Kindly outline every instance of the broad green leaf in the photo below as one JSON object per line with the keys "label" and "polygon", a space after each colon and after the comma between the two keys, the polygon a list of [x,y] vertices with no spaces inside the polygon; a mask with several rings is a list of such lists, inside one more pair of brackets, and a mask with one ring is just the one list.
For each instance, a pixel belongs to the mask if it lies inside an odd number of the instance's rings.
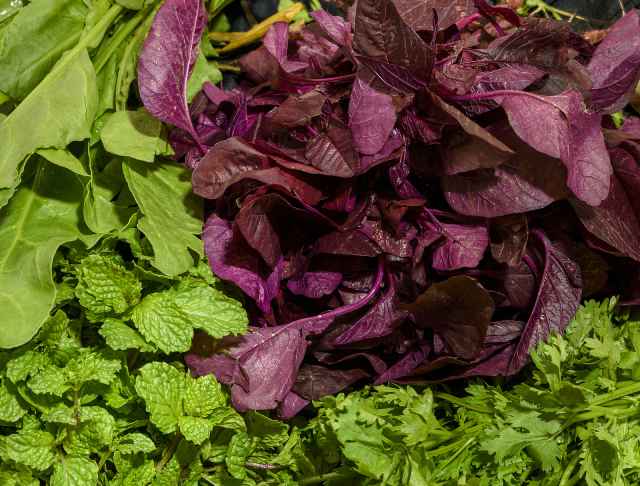
{"label": "broad green leaf", "polygon": [[0,456],[6,460],[11,460],[17,463],[42,471],[50,467],[55,460],[54,447],[54,437],[48,432],[33,428],[24,428],[14,434],[0,437]]}
{"label": "broad green leaf", "polygon": [[123,229],[135,212],[135,209],[131,208],[128,201],[122,200],[127,193],[122,171],[122,162],[118,159],[112,159],[102,169],[98,168],[97,154],[94,153],[90,162],[91,176],[86,186],[83,201],[83,214],[86,224],[94,233],[101,234]]}
{"label": "broad green leaf", "polygon": [[185,272],[195,264],[191,251],[201,256],[203,252],[202,241],[196,236],[202,232],[202,201],[192,194],[189,170],[177,164],[167,163],[152,166],[128,158],[123,167],[125,177],[143,216],[139,221],[138,226],[150,242],[154,251],[153,266],[167,275],[175,276]]}
{"label": "broad green leaf", "polygon": [[132,320],[145,339],[156,346],[165,353],[178,352],[185,352],[190,348],[193,335],[193,327],[177,305],[171,298],[167,298],[167,292],[151,293],[144,298],[142,302],[133,309]]}
{"label": "broad green leaf", "polygon": [[67,169],[81,176],[87,176],[89,175],[81,162],[66,149],[40,149],[36,152],[49,162],[50,162],[59,166]]}
{"label": "broad green leaf", "polygon": [[80,0],[34,0],[21,10],[12,21],[0,34],[0,89],[11,97],[18,100],[24,98],[44,77],[65,51],[72,48],[78,41],[84,26],[87,13],[86,4]]}
{"label": "broad green leaf", "polygon": [[78,281],[76,292],[79,302],[85,309],[87,317],[90,321],[98,321],[103,320],[107,317],[114,317],[124,313],[139,302],[142,288],[141,283],[132,271],[127,270],[120,258],[108,255],[91,254],[83,260],[76,270],[76,274]]}
{"label": "broad green leaf", "polygon": [[179,418],[178,424],[180,431],[186,439],[197,445],[201,444],[208,439],[213,427],[212,421],[206,418],[189,416],[183,416]]}
{"label": "broad green leaf", "polygon": [[185,374],[166,363],[154,362],[145,365],[140,369],[140,373],[136,380],[135,388],[140,397],[145,401],[146,410],[150,413],[152,423],[162,432],[166,434],[174,432],[177,428],[178,422],[183,413],[182,400],[185,390]]}
{"label": "broad green leaf", "polygon": [[153,162],[159,146],[164,144],[160,137],[162,128],[161,122],[153,117],[145,110],[135,111],[119,111],[109,115],[101,132],[101,139],[106,150],[112,154],[129,157],[146,162]]}
{"label": "broad green leaf", "polygon": [[[4,147],[0,154],[0,208],[6,205],[20,181],[24,167],[24,160],[39,148],[64,148],[72,141],[88,138],[97,106],[97,98],[95,72],[86,50],[75,51],[63,57],[44,79],[0,125],[0,147]],[[76,199],[65,195],[64,202]]]}
{"label": "broad green leaf", "polygon": [[205,82],[211,82],[212,84],[216,84],[222,81],[222,74],[215,64],[208,62],[201,49],[197,58],[187,86],[187,98],[189,102],[192,100],[195,95],[199,93]]}
{"label": "broad green leaf", "polygon": [[[78,176],[64,169],[40,161],[36,166],[32,180],[21,188],[8,206],[0,210],[0,310],[0,347],[14,347],[25,343],[32,338],[47,319],[55,300],[56,290],[51,272],[54,255],[62,244],[76,239],[85,234],[79,218],[79,204],[83,185]],[[6,123],[0,126],[1,133]],[[0,157],[7,152],[2,150]]]}
{"label": "broad green leaf", "polygon": [[98,479],[98,468],[96,463],[88,458],[77,456],[62,456],[59,461],[54,465],[53,472],[50,481],[50,486],[96,486]]}
{"label": "broad green leaf", "polygon": [[156,476],[150,486],[174,486],[180,484],[180,476],[182,468],[180,464],[175,455],[174,455],[169,462],[165,465],[163,469],[156,474]]}
{"label": "broad green leaf", "polygon": [[11,423],[16,422],[25,414],[25,410],[22,406],[13,392],[8,388],[7,383],[0,382],[0,422],[6,422]]}
{"label": "broad green leaf", "polygon": [[144,0],[117,0],[117,4],[118,3],[124,7],[131,10],[139,10],[143,7],[144,3]]}
{"label": "broad green leaf", "polygon": [[155,347],[147,342],[138,332],[123,322],[115,319],[107,318],[99,331],[100,335],[104,338],[108,346],[115,350],[119,350],[138,349],[144,352],[153,352]]}

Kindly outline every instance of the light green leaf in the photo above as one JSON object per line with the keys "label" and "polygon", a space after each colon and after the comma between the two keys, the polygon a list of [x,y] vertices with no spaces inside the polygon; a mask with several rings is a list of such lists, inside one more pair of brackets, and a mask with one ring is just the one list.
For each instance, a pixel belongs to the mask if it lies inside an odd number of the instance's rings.
{"label": "light green leaf", "polygon": [[124,7],[131,10],[139,10],[143,7],[144,3],[144,0],[117,0],[117,4],[118,3]]}
{"label": "light green leaf", "polygon": [[208,417],[214,425],[214,426],[230,430],[237,431],[246,430],[246,425],[243,416],[239,414],[236,410],[230,407],[226,407],[222,408],[219,408],[213,411]]}
{"label": "light green leaf", "polygon": [[83,202],[83,217],[88,227],[97,234],[103,234],[121,230],[125,227],[135,211],[126,199],[129,194],[122,172],[122,163],[120,159],[111,159],[100,171],[96,153],[90,158],[91,178],[86,184]]}
{"label": "light green leaf", "polygon": [[28,381],[28,385],[32,392],[39,394],[50,394],[61,398],[70,387],[66,379],[63,369],[53,365],[49,365],[35,375]]}
{"label": "light green leaf", "polygon": [[228,472],[236,479],[243,479],[247,477],[247,471],[245,467],[246,461],[252,450],[252,442],[250,437],[244,432],[239,432],[233,436],[229,443],[225,460]]}
{"label": "light green leaf", "polygon": [[149,453],[155,451],[156,446],[152,440],[146,435],[138,432],[127,434],[119,438],[114,449],[123,454],[133,454],[139,452]]}
{"label": "light green leaf", "polygon": [[0,383],[0,421],[12,423],[17,421],[25,414],[25,410],[20,404],[15,395],[9,389],[6,383]]}
{"label": "light green leaf", "polygon": [[208,375],[193,379],[189,379],[186,384],[186,392],[184,398],[184,413],[196,417],[208,417],[216,408],[226,407],[227,401],[221,386],[217,381],[213,375]]}
{"label": "light green leaf", "polygon": [[272,419],[258,412],[250,411],[244,416],[247,426],[247,431],[249,435],[259,440],[260,445],[266,447],[279,447],[286,443],[289,437],[289,427],[281,421]]}
{"label": "light green leaf", "polygon": [[57,423],[62,424],[75,425],[77,421],[74,408],[73,408],[62,403],[58,403],[50,409],[45,411],[41,416],[41,420],[45,422]]}
{"label": "light green leaf", "polygon": [[199,93],[203,85],[206,81],[216,84],[222,81],[222,74],[215,64],[208,61],[200,49],[195,65],[188,82],[187,91],[187,98],[189,102],[192,100],[195,95]]}
{"label": "light green leaf", "polygon": [[[0,211],[0,310],[0,347],[14,347],[25,343],[33,337],[49,316],[50,310],[55,300],[56,291],[51,271],[54,254],[62,244],[79,238],[84,234],[79,217],[79,204],[82,186],[78,176],[56,166],[41,162],[36,167],[32,181],[21,188],[8,206]],[[0,152],[0,159],[8,151],[4,150]],[[24,130],[24,124],[20,130],[27,133],[32,130]],[[0,146],[7,147],[0,140]],[[5,123],[0,126],[1,133]]]}
{"label": "light green leaf", "polygon": [[72,154],[67,149],[39,149],[36,153],[48,161],[59,166],[67,169],[81,176],[89,176],[83,164]]}
{"label": "light green leaf", "polygon": [[175,455],[171,459],[160,472],[159,471],[151,484],[153,486],[174,486],[180,484],[180,476],[182,467],[181,466]]}
{"label": "light green leaf", "polygon": [[104,408],[97,406],[89,406],[80,408],[80,419],[81,425],[70,434],[64,444],[65,451],[69,454],[74,455],[87,455],[94,452],[98,452],[112,444],[115,433],[116,426],[116,422],[113,416]]}
{"label": "light green leaf", "polygon": [[[86,50],[74,49],[73,53],[64,56],[45,78],[0,125],[0,145],[3,149],[0,153],[0,208],[4,207],[13,194],[21,178],[26,157],[33,153],[38,149],[51,147],[62,148],[66,146],[72,141],[88,138],[97,106],[97,98],[95,72]],[[68,203],[76,199],[66,194],[63,200]]]}
{"label": "light green leaf", "polygon": [[178,426],[181,432],[186,439],[198,445],[208,439],[213,427],[213,423],[207,418],[188,416],[183,416],[179,418]]}
{"label": "light green leaf", "polygon": [[246,332],[248,323],[248,317],[240,302],[203,283],[197,284],[186,282],[178,286],[174,299],[179,308],[188,318],[193,327],[203,329],[212,337],[219,338],[228,335],[236,335]]}
{"label": "light green leaf", "polygon": [[95,352],[89,352],[85,351],[68,363],[65,370],[68,382],[76,385],[80,385],[88,382],[95,381],[107,385],[113,381],[117,373],[121,369],[121,364],[118,360],[108,359]]}
{"label": "light green leaf", "polygon": [[147,295],[140,304],[135,307],[131,317],[134,323],[143,336],[150,342],[166,353],[187,351],[190,347],[193,334],[193,329],[189,322],[172,299],[167,299],[167,293],[161,292]]}
{"label": "light green leaf", "polygon": [[19,466],[15,468],[11,468],[7,465],[2,465],[0,471],[0,483],[4,486],[40,486],[40,481],[33,477],[31,469]]}
{"label": "light green leaf", "polygon": [[139,302],[142,286],[135,274],[124,267],[120,258],[107,255],[92,254],[82,260],[76,271],[78,282],[76,289],[76,295],[80,303],[86,310],[87,318],[91,321],[98,321],[110,316],[116,316],[124,313]]}
{"label": "light green leaf", "polygon": [[202,241],[196,236],[202,232],[202,201],[191,193],[191,184],[189,171],[185,167],[171,163],[151,166],[128,158],[123,167],[125,178],[143,215],[138,224],[138,228],[143,232],[153,247],[154,253],[153,266],[167,275],[175,276],[185,272],[195,264],[191,251],[199,255],[203,253]]}
{"label": "light green leaf", "polygon": [[84,25],[87,8],[81,0],[34,0],[21,10],[12,21],[0,34],[0,89],[14,99],[22,99],[41,81],[64,52],[74,46],[78,41]]}
{"label": "light green leaf", "polygon": [[104,338],[108,346],[115,350],[139,349],[144,352],[153,352],[156,347],[148,343],[145,340],[139,333],[123,322],[115,319],[107,318],[99,331],[100,335]]}
{"label": "light green leaf", "polygon": [[50,486],[95,486],[98,481],[98,469],[97,464],[93,461],[84,457],[64,456],[54,465],[53,472],[50,481]]}
{"label": "light green leaf", "polygon": [[51,466],[55,459],[54,448],[54,437],[50,433],[38,429],[28,428],[24,428],[17,432],[17,433],[0,438],[0,456],[7,460],[11,460],[15,462],[41,471],[46,469]]}
{"label": "light green leaf", "polygon": [[26,380],[30,376],[38,372],[48,365],[50,361],[46,354],[30,350],[29,350],[8,362],[6,370],[7,377],[14,383]]}
{"label": "light green leaf", "polygon": [[124,156],[147,162],[153,162],[158,148],[162,143],[161,136],[162,123],[143,109],[138,111],[119,111],[109,115],[101,133],[101,139],[106,150],[113,154]]}
{"label": "light green leaf", "polygon": [[151,414],[151,422],[162,432],[166,434],[174,432],[177,428],[179,418],[183,415],[182,398],[185,392],[185,374],[166,363],[154,362],[144,365],[141,369],[135,385],[136,391],[145,402],[146,410]]}

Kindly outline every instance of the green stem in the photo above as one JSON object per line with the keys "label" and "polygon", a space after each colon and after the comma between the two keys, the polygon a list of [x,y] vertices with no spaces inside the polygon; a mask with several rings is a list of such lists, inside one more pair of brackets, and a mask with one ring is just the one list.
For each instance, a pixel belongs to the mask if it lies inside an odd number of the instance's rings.
{"label": "green stem", "polygon": [[589,407],[600,405],[626,396],[635,394],[640,392],[640,382],[633,382],[632,384],[622,387],[614,391],[601,396],[595,399],[589,403]]}
{"label": "green stem", "polygon": [[108,448],[100,457],[100,459],[98,465],[98,471],[100,472],[106,463],[112,452],[111,448]]}
{"label": "green stem", "polygon": [[472,405],[468,403],[462,399],[449,394],[440,392],[434,393],[435,398],[440,398],[445,400],[456,405],[475,411],[482,413],[492,413],[492,410],[488,407],[485,408],[477,405]]}
{"label": "green stem", "polygon": [[573,457],[567,466],[562,476],[558,486],[568,486],[570,483],[570,479],[573,472],[579,460],[579,453],[575,453]]}
{"label": "green stem", "polygon": [[331,472],[329,473],[323,474],[307,478],[301,479],[299,482],[300,485],[309,485],[318,484],[327,481],[333,480],[344,479],[344,473],[340,472]]}
{"label": "green stem", "polygon": [[119,27],[115,34],[111,38],[105,48],[99,52],[94,61],[94,64],[96,72],[100,72],[107,63],[111,56],[121,44],[136,28],[141,21],[148,15],[152,8],[147,8],[140,11],[128,21]]}
{"label": "green stem", "polygon": [[163,452],[161,459],[156,466],[156,471],[159,472],[164,468],[169,461],[173,455],[179,443],[181,438],[180,433],[177,432],[170,443]]}

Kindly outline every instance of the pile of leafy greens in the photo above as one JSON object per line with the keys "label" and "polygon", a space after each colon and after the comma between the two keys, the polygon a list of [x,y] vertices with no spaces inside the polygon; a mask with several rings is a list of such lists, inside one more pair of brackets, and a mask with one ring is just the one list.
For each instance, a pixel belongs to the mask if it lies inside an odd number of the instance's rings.
{"label": "pile of leafy greens", "polygon": [[239,411],[277,409],[282,417],[292,417],[312,401],[359,383],[426,383],[475,376],[512,376],[524,367],[534,346],[554,331],[562,333],[584,296],[623,295],[626,304],[636,301],[640,255],[638,117],[628,117],[622,126],[620,112],[632,95],[640,74],[640,15],[634,10],[623,16],[595,49],[567,24],[547,19],[521,18],[506,6],[493,6],[484,1],[442,3],[419,0],[358,0],[345,19],[320,10],[312,14],[314,22],[301,29],[283,22],[272,24],[261,46],[239,60],[244,73],[236,89],[225,91],[208,82],[190,104],[184,94],[206,24],[199,0],[167,1],[159,10],[140,55],[138,82],[142,101],[151,114],[174,128],[168,137],[176,155],[192,170],[193,192],[209,200],[203,234],[206,255],[215,275],[238,286],[247,298],[252,330],[240,339],[216,340],[186,356],[195,375],[213,374],[231,388],[232,403]]}
{"label": "pile of leafy greens", "polygon": [[[391,486],[478,485],[628,485],[640,482],[640,410],[640,321],[617,309],[615,299],[585,303],[563,336],[554,334],[532,352],[533,365],[520,385],[507,388],[478,381],[468,384],[463,393],[443,387],[421,389],[384,385],[314,401],[317,415],[309,420],[298,417],[288,424],[253,410],[241,415],[230,405],[228,394],[212,375],[194,378],[179,360],[166,359],[139,335],[108,319],[101,327],[58,310],[29,344],[0,354],[0,483],[9,486],[35,486],[46,480],[51,486],[135,485],[139,486],[214,485],[314,485],[386,484]],[[96,258],[78,263],[72,254],[59,262],[59,270],[69,275],[70,285],[97,264]],[[216,286],[204,267],[181,280],[184,287]],[[135,288],[133,276],[116,287],[126,294]],[[100,281],[84,282],[85,290],[101,293]],[[115,270],[119,263],[106,253],[101,262]],[[77,306],[90,314],[92,307]]]}

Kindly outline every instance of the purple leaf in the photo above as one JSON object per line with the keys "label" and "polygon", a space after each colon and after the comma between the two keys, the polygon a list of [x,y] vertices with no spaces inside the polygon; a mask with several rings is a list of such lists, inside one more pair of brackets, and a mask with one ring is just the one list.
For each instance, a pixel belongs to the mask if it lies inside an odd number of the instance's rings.
{"label": "purple leaf", "polygon": [[[572,200],[571,203],[582,223],[589,232],[625,255],[640,262],[640,223],[624,187],[617,176],[612,176],[611,187],[608,197],[597,207],[591,207],[578,200]],[[637,193],[632,195],[637,198]]]}
{"label": "purple leaf", "polygon": [[575,314],[580,303],[582,281],[579,267],[556,246],[552,244],[540,230],[533,230],[532,235],[536,238],[539,248],[539,260],[541,267],[541,273],[538,284],[538,290],[534,306],[509,363],[508,374],[515,374],[529,361],[529,354],[538,342],[543,341],[553,332],[562,333]]}
{"label": "purple leaf", "polygon": [[396,121],[396,112],[392,97],[376,90],[367,84],[365,80],[358,77],[354,83],[349,102],[349,125],[353,135],[353,142],[359,153],[371,155],[375,154],[383,148],[393,129]]}
{"label": "purple leaf", "polygon": [[317,400],[324,396],[338,393],[358,381],[369,376],[369,374],[363,370],[359,369],[343,370],[333,369],[317,365],[304,365],[300,369],[293,388],[294,392],[306,400]]}
{"label": "purple leaf", "polygon": [[284,398],[280,403],[278,409],[278,416],[284,420],[292,419],[295,416],[310,403],[309,401],[304,399],[295,393],[291,391]]}
{"label": "purple leaf", "polygon": [[521,261],[526,249],[528,238],[528,227],[527,218],[522,214],[518,214],[497,218],[491,221],[490,233],[491,235],[491,243],[490,247],[493,258],[497,261],[512,266],[516,266]]}
{"label": "purple leaf", "polygon": [[320,134],[312,139],[307,145],[305,151],[305,156],[312,165],[327,175],[346,178],[351,177],[358,171],[358,157],[354,150],[353,141],[350,133],[347,129],[334,128],[329,130],[326,134]]}
{"label": "purple leaf", "polygon": [[475,268],[480,263],[489,244],[489,234],[486,226],[469,226],[453,224],[442,224],[441,229],[442,233],[445,237],[443,242],[436,247],[433,253],[432,266],[435,270],[448,271],[464,268]]}
{"label": "purple leaf", "polygon": [[505,96],[501,104],[507,113],[511,125],[517,135],[534,149],[555,158],[561,159],[567,168],[567,185],[577,197],[589,205],[597,206],[608,196],[612,168],[600,126],[600,116],[587,112],[580,95],[574,90],[561,95],[544,97],[527,94],[516,94]]}
{"label": "purple leaf", "polygon": [[375,75],[386,86],[403,90],[413,91],[417,86],[424,86],[431,75],[434,55],[430,47],[403,20],[392,1],[386,0],[359,0],[357,4],[357,12],[355,21],[354,48],[359,57],[360,62],[364,63],[372,72],[372,80]]}
{"label": "purple leaf", "polygon": [[420,347],[405,354],[399,361],[394,364],[387,370],[376,378],[374,384],[378,385],[399,379],[409,375],[420,365],[424,362],[428,355],[430,349],[428,345],[422,344]]}
{"label": "purple leaf", "polygon": [[297,373],[305,353],[307,343],[301,330],[293,327],[283,326],[264,328],[254,328],[247,334],[242,337],[241,343],[228,350],[229,356],[238,361],[243,373],[249,379],[246,386],[234,383],[231,389],[231,397],[233,405],[238,411],[257,410],[267,410],[276,408],[291,390],[296,378]]}
{"label": "purple leaf", "polygon": [[308,271],[295,278],[289,279],[287,283],[287,287],[292,293],[310,298],[317,299],[333,293],[341,283],[343,277],[341,273],[326,271]]}
{"label": "purple leaf", "polygon": [[471,14],[475,11],[473,0],[392,0],[396,7],[400,15],[407,24],[416,31],[432,31],[434,24],[434,9],[437,16],[439,29],[443,30],[455,24],[459,20]]}
{"label": "purple leaf", "polygon": [[239,235],[235,234],[228,222],[215,215],[211,215],[206,222],[203,233],[205,251],[213,272],[222,279],[233,282],[249,296],[254,299],[261,310],[266,313],[270,312],[271,302],[278,292],[282,269],[282,262],[278,262],[271,272],[264,268],[260,258],[246,243]]}
{"label": "purple leaf", "polygon": [[494,302],[485,288],[475,279],[465,276],[454,276],[443,282],[432,285],[414,302],[404,307],[413,314],[417,326],[429,328],[442,337],[453,354],[464,359],[471,359],[475,357],[481,348],[483,342],[494,311]]}
{"label": "purple leaf", "polygon": [[333,42],[340,46],[345,46],[350,43],[351,29],[351,25],[342,18],[341,17],[332,15],[321,9],[313,12],[310,15]]}
{"label": "purple leaf", "polygon": [[512,159],[493,170],[481,170],[453,176],[444,177],[442,181],[445,198],[452,208],[459,213],[472,216],[493,217],[526,212],[542,208],[569,195],[565,184],[566,170],[558,160],[535,151],[520,141],[513,135],[508,135],[501,132],[501,138],[505,139],[516,150],[516,154]]}
{"label": "purple leaf", "polygon": [[334,344],[340,346],[370,339],[380,338],[391,334],[396,327],[407,317],[407,313],[398,309],[395,288],[391,285],[386,293],[369,309],[365,315],[360,318],[344,332],[334,339]]}
{"label": "purple leaf", "polygon": [[198,54],[198,47],[208,18],[202,0],[166,0],[156,14],[139,56],[138,69],[138,82],[141,99],[149,113],[166,123],[171,124],[186,131],[198,142],[199,138],[193,126],[187,102],[187,84]]}
{"label": "purple leaf", "polygon": [[615,23],[605,38],[598,46],[587,68],[592,80],[591,99],[591,106],[594,110],[606,113],[611,113],[621,110],[627,104],[636,85],[640,79],[640,16],[636,10],[631,10],[622,18]]}

